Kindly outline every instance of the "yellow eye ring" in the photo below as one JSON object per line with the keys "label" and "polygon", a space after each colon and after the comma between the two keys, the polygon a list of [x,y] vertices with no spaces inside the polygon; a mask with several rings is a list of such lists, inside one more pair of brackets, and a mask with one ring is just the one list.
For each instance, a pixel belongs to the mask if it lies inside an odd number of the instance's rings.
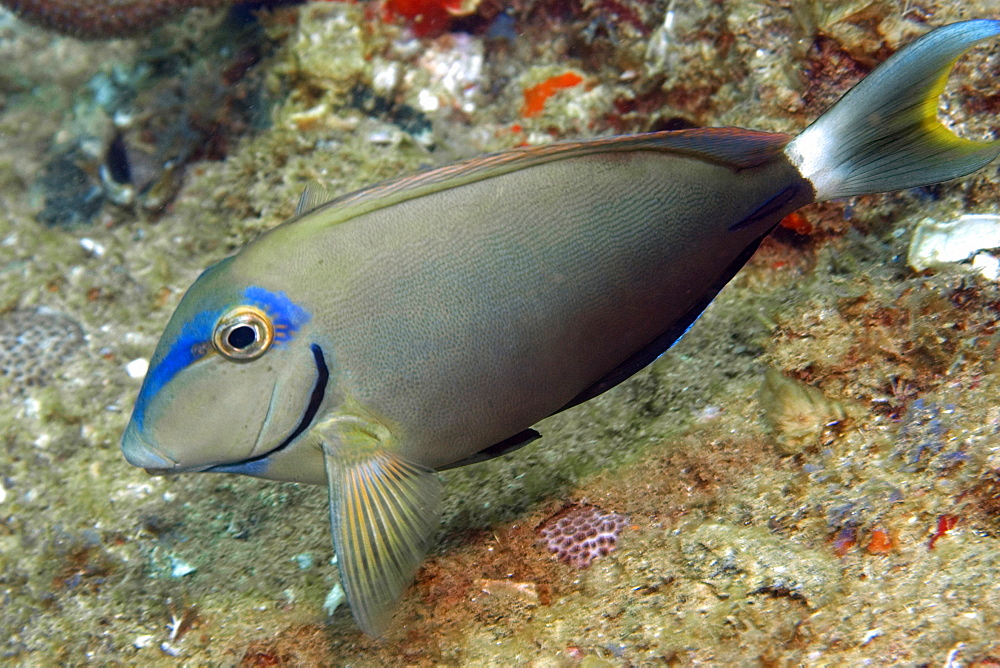
{"label": "yellow eye ring", "polygon": [[248,361],[256,359],[266,352],[274,341],[274,329],[270,318],[257,307],[242,305],[231,310],[220,318],[215,327],[213,338],[213,345],[220,354],[233,361]]}

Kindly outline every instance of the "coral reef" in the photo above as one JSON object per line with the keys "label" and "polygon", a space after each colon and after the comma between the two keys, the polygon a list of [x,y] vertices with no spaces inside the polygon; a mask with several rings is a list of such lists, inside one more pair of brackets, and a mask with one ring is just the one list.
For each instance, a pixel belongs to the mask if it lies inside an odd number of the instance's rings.
{"label": "coral reef", "polygon": [[556,558],[579,569],[586,568],[597,558],[607,554],[615,549],[620,532],[627,526],[627,518],[619,514],[607,511],[589,504],[581,504],[567,507],[545,521],[538,529],[541,545]]}
{"label": "coral reef", "polygon": [[64,314],[43,308],[37,309],[21,309],[0,315],[0,376],[6,377],[15,391],[22,392],[32,387],[46,385],[70,358],[79,354],[84,343],[84,333],[79,324]]}
{"label": "coral reef", "polygon": [[119,38],[144,33],[183,11],[195,7],[215,8],[233,4],[238,0],[0,0],[0,5],[4,5],[29,22],[76,37],[94,39]]}

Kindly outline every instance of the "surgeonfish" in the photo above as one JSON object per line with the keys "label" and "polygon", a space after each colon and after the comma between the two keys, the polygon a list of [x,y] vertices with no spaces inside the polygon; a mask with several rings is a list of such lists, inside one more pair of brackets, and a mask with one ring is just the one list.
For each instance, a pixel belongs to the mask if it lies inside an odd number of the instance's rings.
{"label": "surgeonfish", "polygon": [[990,163],[1000,152],[1000,141],[975,142],[952,135],[936,118],[937,102],[954,62],[977,42],[1000,35],[1000,20],[972,20],[935,29],[896,53],[797,137],[735,128],[692,129],[587,140],[509,150],[391,180],[324,203],[307,190],[295,216],[207,269],[184,295],[157,345],[121,444],[127,461],[157,474],[206,471],[327,485],[334,546],[347,599],[361,630],[380,636],[433,539],[440,522],[442,486],[435,471],[505,454],[539,437],[531,425],[613,388],[654,360],[682,335],[784,216],[810,202],[909,188],[964,176]]}

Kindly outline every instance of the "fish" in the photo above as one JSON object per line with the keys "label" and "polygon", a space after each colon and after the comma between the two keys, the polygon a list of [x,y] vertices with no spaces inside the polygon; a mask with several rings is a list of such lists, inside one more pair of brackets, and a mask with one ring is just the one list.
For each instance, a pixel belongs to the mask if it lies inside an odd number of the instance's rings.
{"label": "fish", "polygon": [[334,199],[307,188],[293,217],[205,270],[181,299],[155,350],[120,445],[127,461],[152,473],[217,472],[327,486],[334,549],[346,598],[360,630],[380,637],[434,539],[443,510],[439,471],[507,454],[540,438],[534,424],[608,391],[652,362],[674,345],[786,214],[815,201],[916,187],[965,176],[989,164],[1000,152],[1000,141],[973,141],[955,136],[936,119],[937,102],[955,62],[971,46],[1000,34],[1000,20],[977,19],[936,28],[894,54],[797,136],[734,128],[702,128],[572,141],[491,154],[391,180]]}

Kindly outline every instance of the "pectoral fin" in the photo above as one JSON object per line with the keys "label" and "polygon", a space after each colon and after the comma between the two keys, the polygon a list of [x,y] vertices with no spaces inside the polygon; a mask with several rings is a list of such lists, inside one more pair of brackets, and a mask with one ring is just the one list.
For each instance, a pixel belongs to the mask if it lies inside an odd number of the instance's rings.
{"label": "pectoral fin", "polygon": [[[412,580],[436,533],[441,515],[441,483],[433,470],[404,461],[390,452],[371,434],[366,435],[363,429],[354,429],[349,442],[323,446],[329,493],[331,524],[342,584],[354,616],[361,629],[372,636],[381,636],[388,626],[393,609]],[[367,446],[360,442],[371,436]]]}

